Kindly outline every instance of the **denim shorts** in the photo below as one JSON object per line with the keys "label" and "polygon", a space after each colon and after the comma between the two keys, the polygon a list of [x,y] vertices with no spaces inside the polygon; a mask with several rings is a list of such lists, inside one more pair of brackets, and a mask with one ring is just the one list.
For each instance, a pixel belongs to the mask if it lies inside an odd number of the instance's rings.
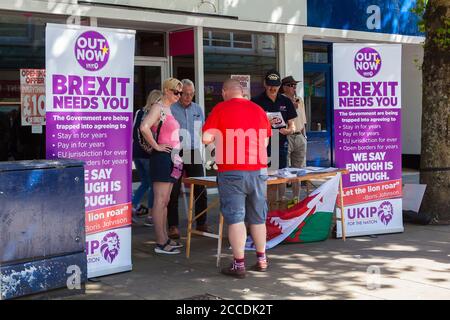
{"label": "denim shorts", "polygon": [[173,162],[171,157],[171,153],[163,152],[159,152],[154,149],[150,156],[150,174],[153,182],[167,182],[174,183],[178,180],[172,177],[171,178],[171,174],[173,169]]}
{"label": "denim shorts", "polygon": [[225,221],[228,225],[244,222],[251,224],[264,224],[266,220],[268,209],[266,199],[268,174],[266,169],[252,171],[233,171],[219,172],[217,178],[220,201],[220,209]]}

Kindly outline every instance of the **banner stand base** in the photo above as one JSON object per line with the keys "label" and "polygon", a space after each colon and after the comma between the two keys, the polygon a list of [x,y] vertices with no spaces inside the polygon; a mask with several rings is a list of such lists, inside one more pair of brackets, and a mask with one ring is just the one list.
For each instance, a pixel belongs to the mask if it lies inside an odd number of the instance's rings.
{"label": "banner stand base", "polygon": [[119,273],[132,271],[132,265],[128,265],[130,266],[125,266],[114,268],[103,270],[96,271],[90,272],[88,274],[88,279],[100,277],[114,274]]}
{"label": "banner stand base", "polygon": [[[404,228],[402,227],[400,228],[390,229],[388,232],[384,231],[376,231],[368,233],[362,233],[364,232],[358,233],[350,233],[352,234],[346,233],[346,238],[349,237],[359,237],[363,236],[380,235],[386,235],[398,233],[402,233],[404,232]],[[341,234],[337,234],[336,237],[338,239],[342,238],[342,236]]]}

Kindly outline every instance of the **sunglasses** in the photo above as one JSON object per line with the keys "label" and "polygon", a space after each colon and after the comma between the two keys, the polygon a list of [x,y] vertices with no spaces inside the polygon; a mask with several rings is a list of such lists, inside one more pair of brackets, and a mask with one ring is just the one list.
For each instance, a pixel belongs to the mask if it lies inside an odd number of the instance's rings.
{"label": "sunglasses", "polygon": [[170,89],[173,93],[175,95],[181,96],[182,92],[183,91],[179,91],[175,89]]}
{"label": "sunglasses", "polygon": [[297,87],[297,84],[285,84],[285,86],[291,87],[295,87],[293,88]]}

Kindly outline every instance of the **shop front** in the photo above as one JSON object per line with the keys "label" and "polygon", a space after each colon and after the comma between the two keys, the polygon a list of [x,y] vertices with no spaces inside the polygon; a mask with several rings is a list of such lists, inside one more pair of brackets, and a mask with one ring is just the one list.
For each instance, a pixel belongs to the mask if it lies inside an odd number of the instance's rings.
{"label": "shop front", "polygon": [[263,91],[263,75],[268,69],[277,68],[283,76],[291,75],[302,83],[297,87],[297,94],[304,98],[307,118],[308,147],[307,160],[309,165],[334,165],[333,126],[332,57],[332,44],[350,42],[401,43],[403,51],[402,70],[406,80],[401,88],[406,94],[407,121],[403,123],[403,134],[406,138],[403,145],[404,160],[417,163],[420,152],[420,126],[421,100],[420,91],[412,89],[420,85],[421,74],[419,69],[422,53],[420,43],[424,37],[417,31],[416,18],[410,11],[415,1],[348,1],[344,7],[339,1],[301,1],[296,4],[285,4],[280,12],[278,0],[266,8],[251,8],[251,3],[234,5],[220,1],[201,3],[197,1],[177,2],[180,11],[174,11],[161,2],[154,3],[153,8],[141,1],[128,1],[126,6],[110,1],[78,1],[77,5],[60,8],[42,5],[46,2],[31,0],[21,6],[2,5],[0,28],[0,44],[2,51],[0,70],[0,98],[3,134],[1,160],[39,159],[45,158],[45,130],[33,130],[33,125],[22,125],[21,118],[20,69],[45,69],[45,23],[74,23],[101,27],[136,30],[134,74],[134,112],[144,104],[148,92],[159,87],[163,79],[170,76],[193,79],[196,85],[196,100],[204,109],[206,116],[221,98],[220,85],[230,75],[248,75],[250,96]]}
{"label": "shop front", "polygon": [[[134,113],[145,104],[148,93],[154,89],[160,89],[163,80],[169,77],[188,78],[194,81],[196,89],[194,100],[203,108],[206,117],[221,99],[221,84],[232,75],[245,80],[249,96],[255,96],[264,90],[263,77],[269,69],[278,69],[282,77],[291,75],[298,80],[297,94],[304,99],[307,122],[307,166],[333,167],[337,164],[335,116],[334,76],[333,44],[357,43],[397,44],[402,50],[401,62],[402,130],[403,136],[402,153],[414,162],[420,153],[420,131],[421,95],[420,90],[421,72],[418,67],[422,56],[421,42],[423,38],[412,25],[416,23],[409,11],[413,1],[403,1],[404,7],[388,5],[393,1],[350,1],[343,8],[339,1],[302,1],[287,4],[283,1],[275,1],[265,8],[255,7],[256,0],[233,5],[226,1],[209,1],[206,7],[204,1],[174,1],[180,5],[178,11],[157,0],[152,8],[143,1],[127,1],[127,5],[118,5],[113,1],[77,1],[72,7],[62,8],[47,6],[46,1],[25,0],[22,7],[0,4],[0,149],[1,161],[12,161],[53,158],[57,155],[49,155],[47,123],[35,123],[24,121],[24,113],[32,117],[46,117],[38,98],[24,98],[25,87],[21,81],[21,73],[25,70],[33,74],[43,74],[51,68],[54,75],[58,70],[46,66],[46,26],[50,24],[62,26],[75,23],[87,28],[104,28],[120,40],[120,34],[133,33],[134,55],[130,50],[131,68],[126,76],[132,79],[131,94],[133,103],[127,112]],[[89,243],[88,251],[100,244],[99,239]],[[75,6],[78,19],[72,19]],[[30,92],[42,89],[26,89]],[[131,189],[131,181],[126,187]],[[58,39],[56,31],[53,36]],[[120,63],[115,59],[118,68]],[[64,61],[59,64],[65,67]]]}
{"label": "shop front", "polygon": [[[420,44],[424,39],[418,27],[418,18],[412,10],[417,2],[412,0],[404,1],[388,1],[384,0],[370,1],[348,0],[350,1],[307,0],[307,19],[308,31],[303,36],[303,64],[304,94],[306,110],[308,116],[308,159],[311,164],[324,165],[335,164],[335,157],[333,111],[335,107],[332,87],[333,79],[332,46],[336,43],[400,43],[402,52],[401,66],[403,83],[401,88],[404,99],[402,107],[404,110],[401,130],[404,138],[402,146],[402,156],[404,165],[409,168],[418,168],[420,156],[420,133],[421,103],[422,99],[421,92],[421,72],[420,67],[423,56],[423,50]],[[370,39],[363,39],[368,35]]]}

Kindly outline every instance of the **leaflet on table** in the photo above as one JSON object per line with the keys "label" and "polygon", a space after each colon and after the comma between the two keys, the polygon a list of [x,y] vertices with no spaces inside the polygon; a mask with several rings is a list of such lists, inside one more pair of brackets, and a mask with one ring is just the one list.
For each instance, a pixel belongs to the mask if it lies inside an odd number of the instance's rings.
{"label": "leaflet on table", "polygon": [[200,180],[210,182],[216,182],[216,178],[218,177],[214,176],[204,176],[202,177],[195,177],[196,180]]}
{"label": "leaflet on table", "polygon": [[337,171],[339,169],[332,167],[307,167],[303,168],[306,172],[307,173],[325,173]]}
{"label": "leaflet on table", "polygon": [[286,127],[286,124],[282,116],[281,112],[267,112],[267,115],[271,124],[273,129],[276,129]]}
{"label": "leaflet on table", "polygon": [[282,169],[278,169],[274,174],[274,176],[282,178],[293,178],[297,177],[296,172],[294,175],[294,173],[289,171],[288,168],[284,168]]}

